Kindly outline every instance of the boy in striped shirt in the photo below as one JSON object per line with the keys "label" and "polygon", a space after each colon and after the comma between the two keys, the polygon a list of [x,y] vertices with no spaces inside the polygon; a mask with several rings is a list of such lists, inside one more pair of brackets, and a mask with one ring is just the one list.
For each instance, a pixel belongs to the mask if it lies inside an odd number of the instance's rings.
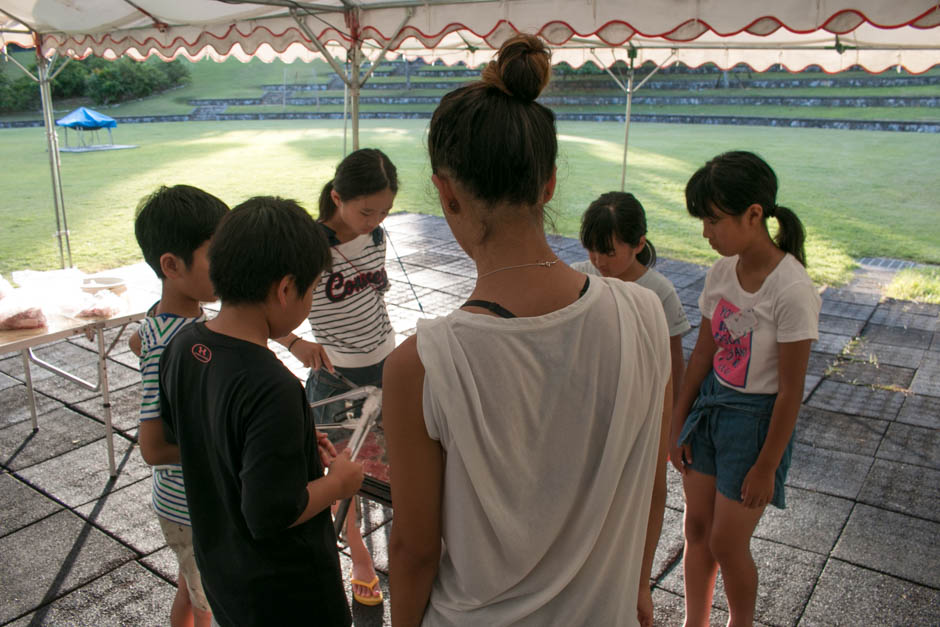
{"label": "boy in striped shirt", "polygon": [[216,300],[208,269],[208,252],[209,240],[228,208],[221,200],[197,188],[185,185],[162,187],[143,200],[137,211],[134,233],[146,261],[162,281],[161,299],[150,310],[130,342],[131,349],[139,356],[142,381],[142,397],[138,439],[142,456],[153,468],[152,502],[167,543],[177,556],[179,567],[178,586],[169,621],[172,627],[183,625],[210,626],[211,610],[205,595],[193,553],[192,534],[178,447],[166,441],[160,417],[159,362],[165,348],[180,329],[194,322],[206,320],[200,303]]}

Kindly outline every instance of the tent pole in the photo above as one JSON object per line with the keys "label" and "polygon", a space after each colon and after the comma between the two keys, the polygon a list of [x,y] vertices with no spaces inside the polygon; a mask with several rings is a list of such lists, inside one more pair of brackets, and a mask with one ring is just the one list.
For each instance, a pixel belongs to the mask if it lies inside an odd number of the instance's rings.
{"label": "tent pole", "polygon": [[[53,199],[56,216],[56,235],[58,243],[61,268],[72,267],[72,260],[61,179],[61,165],[57,137],[54,125],[50,79],[49,75],[50,63],[42,54],[37,36],[37,69],[39,81],[41,102],[46,133],[53,188]],[[66,266],[66,255],[68,264]]]}
{"label": "tent pole", "polygon": [[634,75],[633,58],[631,57],[626,90],[625,132],[624,138],[621,183],[620,190],[625,192],[625,183],[627,163],[628,147],[629,134],[631,117],[631,111],[633,91]]}
{"label": "tent pole", "polygon": [[360,85],[361,43],[358,39],[353,44],[351,51],[352,57],[350,72],[350,87],[351,115],[350,113],[352,132],[352,150],[355,151],[359,149],[359,107]]}

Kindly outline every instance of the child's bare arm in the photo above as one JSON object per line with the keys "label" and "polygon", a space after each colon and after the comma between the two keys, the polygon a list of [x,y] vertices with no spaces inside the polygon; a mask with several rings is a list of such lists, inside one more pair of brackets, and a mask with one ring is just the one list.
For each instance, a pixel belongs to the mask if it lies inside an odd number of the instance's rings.
{"label": "child's bare arm", "polygon": [[350,451],[346,449],[336,457],[330,466],[328,474],[312,481],[307,484],[306,488],[308,495],[307,505],[299,517],[290,526],[292,527],[304,523],[318,513],[329,507],[336,501],[354,496],[361,486],[364,474],[361,463],[350,461]]}
{"label": "child's bare arm", "polygon": [[675,397],[672,413],[670,440],[670,461],[680,472],[684,472],[683,455],[686,461],[691,461],[691,452],[687,446],[679,447],[677,441],[690,409],[698,394],[700,386],[712,368],[712,360],[715,354],[716,346],[711,331],[711,324],[710,319],[702,317],[698,338],[684,374],[680,391]]}
{"label": "child's bare arm", "polygon": [[142,347],[141,340],[139,333],[133,332],[128,340],[128,344],[129,348],[137,357],[141,356]]}
{"label": "child's bare arm", "polygon": [[388,357],[383,375],[383,416],[395,503],[395,518],[392,528],[389,548],[390,578],[392,589],[392,621],[394,625],[411,626],[420,624],[428,602],[433,582],[437,573],[441,550],[443,477],[444,457],[440,443],[430,438],[424,423],[422,394],[425,372],[418,355],[416,339],[413,335],[404,342]]}
{"label": "child's bare arm", "polygon": [[803,340],[798,342],[778,343],[779,352],[778,373],[778,395],[775,403],[767,436],[757,460],[746,476],[742,486],[742,503],[747,507],[764,507],[773,497],[775,473],[795,427],[803,394],[803,389],[812,340]]}
{"label": "child's bare arm", "polygon": [[138,436],[138,441],[143,460],[150,465],[156,465],[180,463],[179,447],[166,441],[161,420],[154,420],[144,420],[139,423]]}
{"label": "child's bare arm", "polygon": [[294,334],[290,334],[281,338],[277,338],[274,340],[283,346],[306,367],[316,369],[324,367],[330,372],[334,372],[334,368],[323,346],[317,343],[308,341]]}
{"label": "child's bare arm", "polygon": [[666,479],[667,461],[670,445],[670,430],[672,414],[672,380],[667,382],[664,394],[664,399],[653,489],[648,519],[645,544],[640,576],[640,585],[638,601],[638,619],[642,627],[653,625],[651,592],[649,584],[655,553],[661,534],[667,494],[667,483]]}

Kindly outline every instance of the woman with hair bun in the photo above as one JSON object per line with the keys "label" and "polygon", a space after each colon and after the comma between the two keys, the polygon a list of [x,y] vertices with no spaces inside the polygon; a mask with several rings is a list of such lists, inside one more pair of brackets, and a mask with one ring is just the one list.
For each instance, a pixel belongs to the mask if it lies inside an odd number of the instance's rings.
{"label": "woman with hair bun", "polygon": [[389,553],[394,625],[631,625],[652,623],[649,575],[662,521],[665,498],[665,464],[671,399],[669,338],[663,309],[655,293],[620,280],[586,276],[558,260],[546,239],[543,213],[555,190],[557,144],[554,114],[535,100],[550,80],[550,52],[538,38],[521,34],[504,43],[480,80],[445,95],[432,117],[428,137],[430,163],[442,210],[455,238],[476,265],[477,278],[468,302],[446,317],[419,321],[417,331],[390,355],[385,368],[383,408],[395,511]]}

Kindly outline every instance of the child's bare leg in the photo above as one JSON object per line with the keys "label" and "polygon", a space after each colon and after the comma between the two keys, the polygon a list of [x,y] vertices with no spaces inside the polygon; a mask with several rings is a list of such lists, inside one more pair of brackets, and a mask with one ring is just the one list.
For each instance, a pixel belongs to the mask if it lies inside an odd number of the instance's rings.
{"label": "child's bare leg", "polygon": [[193,623],[194,627],[211,627],[212,621],[212,613],[207,611],[202,610],[194,606],[193,609]]}
{"label": "child's bare leg", "polygon": [[715,500],[715,512],[710,544],[712,552],[720,566],[729,606],[730,618],[728,625],[732,627],[749,627],[753,624],[758,584],[758,573],[750,551],[750,540],[754,530],[765,508],[746,508],[743,504],[718,494]]}
{"label": "child's bare leg", "polygon": [[715,477],[689,470],[683,478],[685,498],[684,531],[685,538],[683,564],[685,588],[686,627],[708,627],[717,568],[717,564],[709,545],[716,497]]}
{"label": "child's bare leg", "polygon": [[[371,555],[364,543],[359,526],[359,522],[357,514],[357,507],[352,502],[347,514],[346,527],[346,534],[353,564],[352,571],[352,578],[360,581],[371,582],[376,575]],[[363,585],[354,584],[353,588],[355,593],[363,597],[378,597],[381,593],[377,586],[373,591]]]}
{"label": "child's bare leg", "polygon": [[177,589],[171,609],[170,620],[171,627],[193,627],[193,609],[189,595],[187,583],[184,575],[180,572],[178,575],[177,585]]}

